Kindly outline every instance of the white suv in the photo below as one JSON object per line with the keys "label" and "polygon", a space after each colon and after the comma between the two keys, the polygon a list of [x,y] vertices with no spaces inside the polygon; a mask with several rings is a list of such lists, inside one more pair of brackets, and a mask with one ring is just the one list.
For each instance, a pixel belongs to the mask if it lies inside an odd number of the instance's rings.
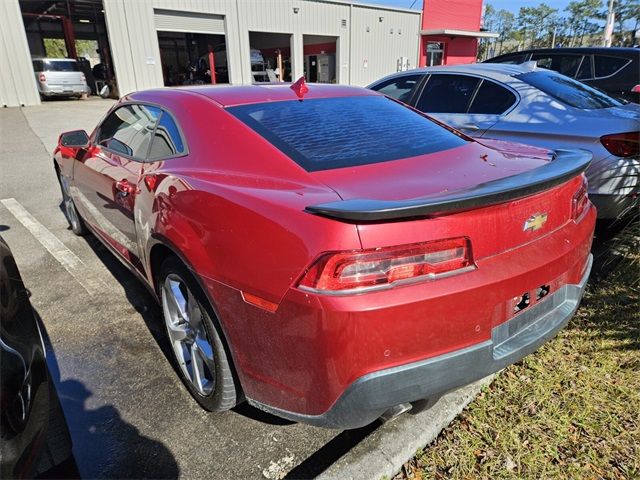
{"label": "white suv", "polygon": [[80,70],[77,61],[73,59],[49,58],[38,58],[32,60],[36,79],[40,95],[44,98],[55,96],[75,97],[80,98],[82,94],[90,91],[86,82],[85,76]]}

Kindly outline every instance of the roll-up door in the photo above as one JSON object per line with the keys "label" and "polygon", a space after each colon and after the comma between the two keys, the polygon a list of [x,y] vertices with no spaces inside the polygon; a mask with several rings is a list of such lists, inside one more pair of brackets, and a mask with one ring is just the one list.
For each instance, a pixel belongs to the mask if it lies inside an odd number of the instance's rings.
{"label": "roll-up door", "polygon": [[225,35],[224,15],[211,15],[189,12],[154,9],[155,28],[159,31],[200,33]]}

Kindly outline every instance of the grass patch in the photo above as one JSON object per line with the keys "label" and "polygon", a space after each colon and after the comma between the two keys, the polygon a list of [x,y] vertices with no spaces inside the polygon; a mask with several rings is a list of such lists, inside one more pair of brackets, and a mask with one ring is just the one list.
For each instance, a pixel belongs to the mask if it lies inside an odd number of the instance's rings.
{"label": "grass patch", "polygon": [[396,478],[432,478],[489,479],[512,478],[539,479],[543,478],[618,479],[640,478],[640,296],[637,290],[630,288],[628,279],[618,276],[588,287],[580,308],[566,329],[538,351],[504,370],[436,440],[405,465]]}

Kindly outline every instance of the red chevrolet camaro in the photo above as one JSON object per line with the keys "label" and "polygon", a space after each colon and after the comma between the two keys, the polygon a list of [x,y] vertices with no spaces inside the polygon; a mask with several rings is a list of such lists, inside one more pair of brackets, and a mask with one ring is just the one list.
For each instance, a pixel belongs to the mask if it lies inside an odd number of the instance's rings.
{"label": "red chevrolet camaro", "polygon": [[229,409],[243,399],[260,408],[289,419],[338,429],[363,426],[397,405],[436,396],[498,370],[532,352],[565,325],[578,307],[591,266],[590,249],[596,213],[587,197],[584,174],[591,155],[581,151],[547,151],[513,144],[474,140],[376,92],[347,86],[278,84],[261,86],[197,87],[152,90],[127,95],[111,109],[90,136],[84,131],[62,133],[54,157],[68,219],[75,234],[91,231],[148,286],[161,304],[169,340],[185,386],[204,408],[214,411]]}

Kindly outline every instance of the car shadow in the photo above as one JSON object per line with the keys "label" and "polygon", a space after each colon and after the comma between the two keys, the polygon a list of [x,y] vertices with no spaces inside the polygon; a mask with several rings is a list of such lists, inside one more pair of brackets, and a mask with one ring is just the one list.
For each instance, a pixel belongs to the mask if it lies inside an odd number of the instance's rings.
{"label": "car shadow", "polygon": [[[130,304],[141,316],[151,334],[173,369],[175,375],[179,377],[179,368],[174,359],[163,325],[161,309],[153,296],[139,280],[93,235],[89,234],[83,238],[115,279],[120,283]],[[302,461],[287,474],[285,478],[315,478],[379,427],[382,423],[377,420],[369,425],[356,429],[343,431],[310,456]],[[293,421],[287,420],[254,407],[243,401],[226,414],[239,415],[247,419],[280,428],[296,425]],[[75,402],[78,409],[89,393],[83,386],[70,383],[64,386],[66,392]],[[157,466],[157,475],[152,472],[147,477],[168,478],[175,470],[170,463],[166,472],[162,469],[166,467]],[[128,478],[135,472],[139,472],[138,465],[134,463],[132,471],[127,471],[127,463],[125,459],[122,469],[118,470],[119,476]],[[100,421],[102,415],[109,416],[111,407],[103,407],[108,410],[100,409],[96,411],[94,421]],[[118,438],[118,442],[135,444],[136,440],[133,436],[135,432],[131,432],[132,440]],[[422,409],[419,401],[416,405],[416,411],[431,407],[432,402],[425,402]],[[151,457],[143,455],[143,458],[157,458],[157,453]],[[134,427],[125,425],[125,432]]]}
{"label": "car shadow", "polygon": [[48,368],[58,394],[72,439],[75,462],[66,462],[41,476],[40,478],[106,478],[143,478],[174,479],[179,477],[180,472],[177,462],[171,452],[163,443],[140,434],[137,428],[123,420],[118,410],[112,405],[106,405],[95,408],[88,407],[89,400],[93,394],[82,382],[76,379],[68,379],[62,380],[54,346],[38,313],[34,311],[40,325],[46,350]]}
{"label": "car shadow", "polygon": [[624,234],[625,227],[630,229],[632,222],[640,222],[640,215],[634,217],[618,219],[611,221],[601,221],[597,222],[591,251],[593,255],[593,265],[589,283],[595,284],[607,279],[611,274],[615,272],[620,263],[626,260],[617,247],[619,242],[618,237]]}
{"label": "car shadow", "polygon": [[[140,315],[153,338],[171,366],[176,376],[180,378],[180,371],[175,359],[164,328],[160,306],[152,295],[136,276],[116,258],[114,254],[109,250],[92,233],[83,237],[86,242],[110,273],[121,285],[128,301]],[[295,423],[251,406],[246,402],[242,402],[231,410],[235,413],[249,419],[270,425],[281,426],[291,425]]]}
{"label": "car shadow", "polygon": [[[632,240],[638,225],[632,230],[632,222],[640,222],[640,218],[635,217],[617,227],[614,235],[599,233],[597,227],[592,250],[594,260],[587,293],[582,300],[580,309],[596,311],[598,315],[576,316],[569,324],[567,329],[582,329],[599,338],[614,341],[605,349],[626,350],[640,350],[640,324],[638,320],[638,292],[633,277],[627,279],[630,270],[628,266],[629,259],[628,252],[623,251],[624,243],[637,245],[637,240]],[[631,235],[622,245],[621,240]],[[625,232],[625,227],[631,231]]]}

